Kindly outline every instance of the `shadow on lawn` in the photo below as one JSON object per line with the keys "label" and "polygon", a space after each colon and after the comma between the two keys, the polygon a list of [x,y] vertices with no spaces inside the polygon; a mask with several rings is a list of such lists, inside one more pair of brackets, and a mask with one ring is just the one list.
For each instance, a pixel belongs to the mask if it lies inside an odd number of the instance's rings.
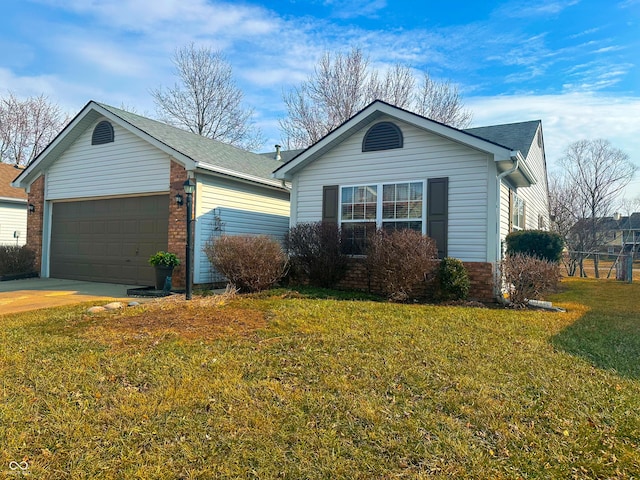
{"label": "shadow on lawn", "polygon": [[553,337],[551,341],[556,348],[570,354],[583,358],[598,368],[615,371],[619,375],[634,379],[640,379],[640,316],[611,311],[606,313],[601,311],[591,310],[577,321]]}

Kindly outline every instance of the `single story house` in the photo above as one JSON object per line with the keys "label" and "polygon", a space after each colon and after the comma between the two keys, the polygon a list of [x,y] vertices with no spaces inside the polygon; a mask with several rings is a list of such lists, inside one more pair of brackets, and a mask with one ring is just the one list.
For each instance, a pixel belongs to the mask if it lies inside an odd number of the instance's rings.
{"label": "single story house", "polygon": [[4,163],[0,163],[0,245],[16,245],[20,246],[26,244],[27,218],[27,196],[24,190],[11,186],[11,182],[16,178],[21,171],[19,167]]}
{"label": "single story house", "polygon": [[[411,228],[428,235],[436,240],[440,256],[456,257],[465,263],[472,281],[472,296],[484,300],[494,299],[497,294],[497,265],[503,254],[503,240],[508,233],[517,229],[547,229],[549,224],[548,192],[545,156],[541,121],[534,121],[465,129],[456,129],[383,102],[375,101],[313,145],[275,170],[274,177],[292,184],[290,224],[321,221],[335,222],[349,234],[349,248],[353,254],[361,253],[368,231],[375,227],[384,229]],[[367,285],[362,272],[360,286]]]}
{"label": "single story house", "polygon": [[191,177],[197,185],[193,195],[194,217],[194,283],[200,284],[218,281],[202,249],[211,236],[222,234],[266,234],[281,238],[288,229],[289,191],[282,181],[274,179],[270,173],[283,163],[272,156],[259,155],[91,100],[32,163],[18,177],[12,185],[26,190],[33,212],[28,215],[27,244],[37,251],[38,267],[41,276],[136,285],[154,285],[154,272],[147,259],[158,250],[169,250],[184,260],[174,275],[173,285],[184,285],[184,263],[186,248],[186,214],[184,182]]}

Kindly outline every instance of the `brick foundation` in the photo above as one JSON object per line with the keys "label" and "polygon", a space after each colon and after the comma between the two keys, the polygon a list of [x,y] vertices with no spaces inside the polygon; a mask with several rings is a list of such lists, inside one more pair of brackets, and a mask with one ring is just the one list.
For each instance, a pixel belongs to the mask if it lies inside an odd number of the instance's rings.
{"label": "brick foundation", "polygon": [[[464,262],[464,265],[467,270],[470,282],[469,299],[489,303],[497,301],[494,294],[494,267],[492,263],[478,262]],[[374,293],[382,293],[381,285],[377,285],[370,279],[363,258],[350,258],[347,271],[343,279],[338,283],[338,288],[343,289],[367,291]],[[424,296],[429,296],[429,286],[425,283]]]}
{"label": "brick foundation", "polygon": [[27,240],[26,245],[35,252],[35,266],[36,272],[41,273],[41,269],[43,237],[44,201],[44,195],[45,177],[41,176],[31,184],[28,195],[28,204],[34,205],[35,209],[33,213],[27,212]]}
{"label": "brick foundation", "polygon": [[[181,264],[173,270],[172,285],[179,288],[185,286],[185,269],[186,247],[186,198],[183,185],[187,178],[187,173],[183,166],[171,160],[170,176],[168,235],[167,250],[172,253],[176,254],[181,260]],[[182,206],[177,205],[175,198],[179,192],[183,196],[184,202]]]}

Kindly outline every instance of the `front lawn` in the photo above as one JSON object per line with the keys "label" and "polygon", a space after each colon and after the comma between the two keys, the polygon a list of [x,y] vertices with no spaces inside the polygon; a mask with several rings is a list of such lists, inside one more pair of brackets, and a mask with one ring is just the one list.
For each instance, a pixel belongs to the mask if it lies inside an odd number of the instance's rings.
{"label": "front lawn", "polygon": [[16,477],[19,463],[32,478],[138,478],[143,479],[264,478],[628,478],[640,475],[640,286],[606,281],[565,279],[566,291],[553,298],[569,309],[567,313],[393,304],[366,300],[320,299],[285,291],[227,300],[216,297],[195,298],[191,303],[170,300],[113,314],[86,315],[86,305],[0,317],[0,477]]}

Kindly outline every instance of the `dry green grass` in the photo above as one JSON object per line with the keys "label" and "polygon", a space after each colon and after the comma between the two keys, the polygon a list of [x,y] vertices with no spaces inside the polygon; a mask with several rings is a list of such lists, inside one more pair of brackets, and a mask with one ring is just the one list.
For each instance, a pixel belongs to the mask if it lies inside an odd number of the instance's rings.
{"label": "dry green grass", "polygon": [[640,376],[638,357],[640,337],[640,286],[569,279],[566,291],[555,298],[570,310],[565,315],[545,312],[388,304],[383,302],[301,298],[296,292],[229,299],[203,298],[187,304],[175,301],[93,317],[85,315],[83,306],[0,317],[0,476],[10,476],[10,461],[28,461],[31,478],[294,478],[629,478],[640,475]]}

